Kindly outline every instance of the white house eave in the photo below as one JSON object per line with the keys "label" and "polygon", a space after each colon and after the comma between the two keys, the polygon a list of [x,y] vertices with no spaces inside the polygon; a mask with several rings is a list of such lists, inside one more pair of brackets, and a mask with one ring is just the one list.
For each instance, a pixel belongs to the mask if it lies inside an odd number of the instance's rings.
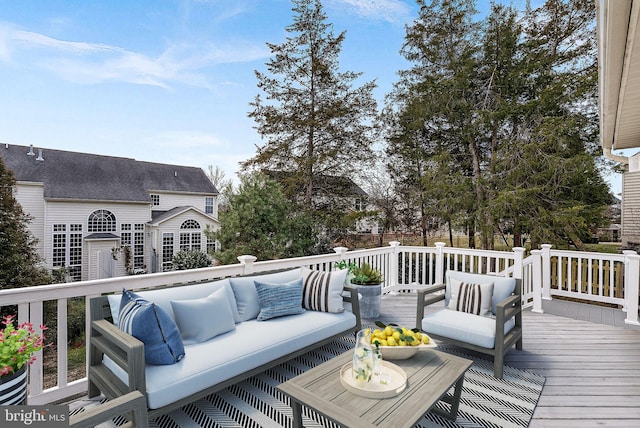
{"label": "white house eave", "polygon": [[638,24],[640,13],[640,0],[596,0],[597,10],[599,87],[600,137],[605,156],[617,161],[627,163],[627,157],[612,154],[610,150],[618,150],[640,147],[640,124],[637,118],[640,113],[640,31]]}
{"label": "white house eave", "polygon": [[184,209],[176,212],[169,216],[163,218],[159,221],[148,222],[147,225],[151,227],[159,227],[163,223],[170,220],[175,218],[189,211],[193,211],[202,216],[205,217],[215,224],[219,224],[218,220],[212,216],[194,207],[187,207]]}
{"label": "white house eave", "polygon": [[150,200],[146,202],[142,201],[135,201],[113,200],[88,199],[70,198],[56,198],[44,197],[45,201],[50,202],[66,202],[89,203],[107,203],[128,204],[151,205],[151,201]]}

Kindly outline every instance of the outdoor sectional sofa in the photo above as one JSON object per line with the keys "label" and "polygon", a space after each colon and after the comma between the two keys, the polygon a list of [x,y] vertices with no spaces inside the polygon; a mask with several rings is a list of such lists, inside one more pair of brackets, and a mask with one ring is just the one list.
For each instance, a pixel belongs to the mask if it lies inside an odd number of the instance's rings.
{"label": "outdoor sectional sofa", "polygon": [[[303,267],[282,272],[242,277],[233,277],[216,281],[139,292],[133,295],[126,290],[121,294],[91,298],[90,359],[88,376],[90,397],[102,394],[112,399],[137,390],[145,397],[150,418],[166,413],[183,405],[216,392],[346,334],[356,332],[361,328],[358,294],[355,288],[344,284],[346,271],[318,272]],[[122,330],[130,324],[130,314],[151,306],[153,313],[163,312],[174,320],[181,336],[184,353],[183,358],[174,350],[159,350],[154,354],[145,353],[145,343]],[[300,282],[305,285],[293,315],[279,316],[278,308],[292,293],[285,287],[294,287],[298,294]],[[149,359],[175,354],[177,358],[167,364],[149,364]],[[168,341],[172,335],[164,330]],[[125,308],[120,307],[124,298]]]}

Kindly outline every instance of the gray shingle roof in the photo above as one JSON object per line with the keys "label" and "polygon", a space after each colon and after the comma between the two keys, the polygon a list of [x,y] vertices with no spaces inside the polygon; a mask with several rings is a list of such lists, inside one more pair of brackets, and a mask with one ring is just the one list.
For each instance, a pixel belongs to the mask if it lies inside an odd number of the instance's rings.
{"label": "gray shingle roof", "polygon": [[25,146],[2,144],[0,148],[0,156],[8,169],[12,170],[17,181],[38,182],[44,183],[44,197],[52,199],[70,199],[139,202],[150,203],[149,193],[153,191],[169,191],[211,194],[219,193],[201,168],[137,161],[131,158],[124,158],[49,149],[42,149],[43,161],[37,161],[38,149],[34,148],[35,156],[27,155],[31,147]]}

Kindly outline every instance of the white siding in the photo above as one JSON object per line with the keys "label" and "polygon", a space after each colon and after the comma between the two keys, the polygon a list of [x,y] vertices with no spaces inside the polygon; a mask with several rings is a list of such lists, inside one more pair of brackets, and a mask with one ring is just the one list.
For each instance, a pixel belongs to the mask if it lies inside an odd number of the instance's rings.
{"label": "white siding", "polygon": [[36,247],[39,254],[44,257],[45,223],[45,206],[43,194],[45,188],[42,184],[18,182],[16,186],[14,195],[17,201],[21,206],[24,212],[29,214],[33,217],[31,222],[29,223],[28,228],[33,235],[38,241]]}
{"label": "white siding", "polygon": [[640,172],[625,172],[623,176],[622,216],[622,240],[624,245],[631,243],[640,243]]}
{"label": "white siding", "polygon": [[204,232],[207,225],[211,225],[215,230],[219,226],[212,222],[210,218],[195,211],[190,210],[180,215],[172,218],[160,224],[158,228],[150,235],[153,237],[157,255],[157,271],[162,271],[163,233],[173,233],[174,239],[174,254],[178,252],[180,247],[180,232],[197,231],[192,229],[188,230],[181,229],[181,225],[188,220],[194,220],[198,222],[201,228],[202,235],[201,246],[201,251],[206,252],[206,247],[207,239]]}
{"label": "white siding", "polygon": [[173,208],[181,206],[191,206],[205,212],[205,197],[214,197],[214,211],[211,215],[215,218],[217,218],[217,196],[210,194],[193,194],[158,192],[151,191],[150,194],[160,195],[159,200],[160,205],[152,206],[153,210],[167,211]]}
{"label": "white siding", "polygon": [[[149,205],[143,204],[107,203],[89,202],[73,202],[53,201],[47,203],[46,210],[47,214],[45,236],[44,255],[48,267],[51,268],[51,266],[53,224],[83,224],[83,236],[89,235],[87,223],[89,215],[94,211],[103,209],[111,211],[116,216],[116,228],[115,235],[120,236],[120,224],[124,224],[147,223],[151,219]],[[86,242],[83,249],[82,271],[83,271],[82,279],[85,280],[89,278],[88,273],[88,250]],[[125,274],[124,268],[120,269],[120,263],[116,263],[118,273]],[[147,254],[146,264],[151,263]]]}

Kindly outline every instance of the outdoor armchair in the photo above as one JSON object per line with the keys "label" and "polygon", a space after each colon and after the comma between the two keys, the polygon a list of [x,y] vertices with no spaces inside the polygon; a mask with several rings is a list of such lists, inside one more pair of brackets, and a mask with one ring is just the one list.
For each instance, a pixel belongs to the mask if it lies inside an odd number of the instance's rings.
{"label": "outdoor armchair", "polygon": [[[513,278],[460,272],[447,271],[445,284],[438,284],[418,291],[416,326],[435,339],[493,356],[494,362],[494,376],[501,379],[503,375],[503,366],[504,356],[514,344],[518,350],[522,350],[522,325],[521,280]],[[445,305],[443,309],[425,314],[425,307],[444,300]]]}

